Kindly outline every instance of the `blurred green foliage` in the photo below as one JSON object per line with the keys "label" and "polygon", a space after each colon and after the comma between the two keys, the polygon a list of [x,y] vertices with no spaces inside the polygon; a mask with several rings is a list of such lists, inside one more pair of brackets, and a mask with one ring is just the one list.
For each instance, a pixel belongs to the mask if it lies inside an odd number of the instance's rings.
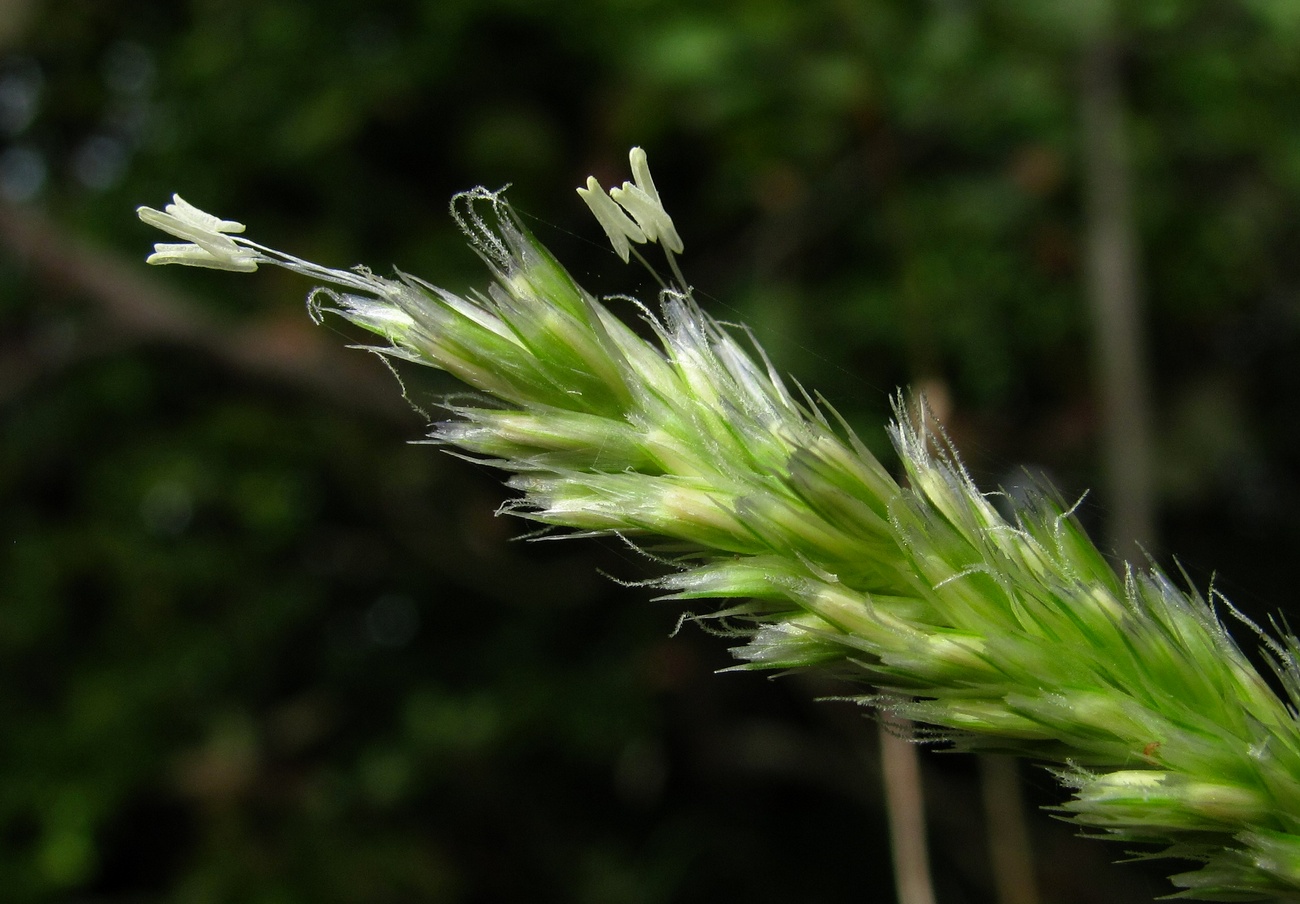
{"label": "blurred green foliage", "polygon": [[[652,567],[616,547],[506,543],[519,528],[490,515],[500,496],[496,476],[415,445],[423,424],[239,364],[238,345],[255,341],[290,360],[310,330],[297,300],[309,288],[279,274],[138,273],[189,297],[224,330],[229,353],[145,329],[12,247],[0,259],[0,628],[0,888],[6,901],[479,902],[844,901],[889,894],[888,861],[866,730],[855,711],[807,702],[836,688],[710,674],[729,663],[721,641],[689,631],[667,640],[676,616],[597,576],[597,568],[634,580]],[[685,268],[720,317],[748,322],[782,368],[828,396],[878,449],[890,391],[922,375],[943,377],[957,402],[952,432],[987,485],[1025,461],[1051,470],[1068,494],[1096,482],[1088,336],[1080,283],[1079,49],[1107,22],[1109,3],[689,0],[189,0],[32,0],[0,9],[0,191],[8,216],[40,212],[66,241],[87,240],[137,263],[155,238],[131,214],[178,191],[203,208],[249,223],[254,236],[313,260],[394,265],[459,290],[484,279],[445,212],[454,190],[507,182],[530,223],[594,292],[653,292],[649,279],[617,266],[571,190],[589,173],[618,182],[629,145],[644,145],[687,246]],[[1163,0],[1123,8],[1119,20],[1155,374],[1166,543],[1201,577],[1217,566],[1248,611],[1284,604],[1297,530],[1297,389],[1300,14],[1291,0]],[[931,776],[936,869],[945,900],[991,899],[969,767],[948,760]],[[1149,900],[1141,871],[1098,872],[1094,864],[1120,851],[1074,847],[1045,827],[1039,839],[1053,902]],[[406,374],[412,398],[427,408],[450,387]]]}

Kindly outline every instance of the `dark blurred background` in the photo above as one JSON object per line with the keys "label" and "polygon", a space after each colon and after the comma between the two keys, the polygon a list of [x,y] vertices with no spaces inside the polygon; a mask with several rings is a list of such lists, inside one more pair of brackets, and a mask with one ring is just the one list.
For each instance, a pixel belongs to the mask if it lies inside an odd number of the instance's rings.
{"label": "dark blurred background", "polygon": [[[310,285],[275,270],[251,276],[146,268],[152,235],[132,213],[178,192],[200,207],[249,224],[253,238],[329,265],[397,266],[458,291],[484,282],[446,212],[453,191],[505,183],[529,224],[594,292],[654,294],[651,280],[616,261],[573,190],[592,172],[610,186],[626,178],[627,147],[642,144],[686,244],[685,269],[713,314],[751,325],[780,368],[825,394],[884,457],[890,393],[909,383],[929,386],[977,479],[990,488],[1044,472],[1069,499],[1094,486],[1082,516],[1111,549],[1136,542],[1258,616],[1289,608],[1297,540],[1300,238],[1300,5],[1291,0],[1161,0],[1124,6],[1053,0],[568,0],[7,0],[0,8],[0,900],[20,902],[821,902],[893,899],[873,727],[853,705],[813,701],[845,689],[814,678],[724,674],[727,642],[688,627],[669,639],[678,612],[604,578],[642,579],[655,568],[615,544],[511,542],[526,526],[491,514],[503,495],[497,475],[416,444],[426,426],[378,360],[343,347],[361,338],[337,324],[312,328],[301,302]],[[941,902],[995,900],[974,759],[925,755],[933,859]],[[1043,901],[1146,901],[1165,891],[1160,867],[1103,865],[1125,853],[1029,814]],[[451,387],[434,374],[403,373],[411,397],[428,409]],[[1061,799],[1048,774],[1022,769],[1030,804]],[[1139,368],[1126,372],[1095,350],[1121,348],[1135,335]],[[1094,302],[1107,284],[1129,307],[1108,314]],[[1102,372],[1119,373],[1120,403],[1100,392]],[[1137,528],[1114,527],[1134,501]],[[1143,461],[1127,484],[1110,471]]]}

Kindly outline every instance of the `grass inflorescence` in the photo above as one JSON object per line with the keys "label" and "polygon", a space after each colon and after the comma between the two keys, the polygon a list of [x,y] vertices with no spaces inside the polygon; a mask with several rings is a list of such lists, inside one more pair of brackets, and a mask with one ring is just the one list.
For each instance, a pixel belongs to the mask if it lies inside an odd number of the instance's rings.
{"label": "grass inflorescence", "polygon": [[631,243],[661,242],[677,279],[660,294],[658,311],[639,306],[640,332],[579,286],[513,213],[501,194],[480,189],[456,197],[452,209],[493,276],[485,291],[461,296],[402,273],[391,278],[321,267],[245,240],[242,225],[210,216],[178,199],[163,212],[142,208],[141,217],[190,243],[161,245],[150,260],[246,271],[265,263],[289,267],[327,284],[311,295],[314,314],[335,313],[382,337],[380,354],[445,370],[478,393],[449,405],[453,417],[434,426],[432,440],[506,471],[516,495],[503,510],[546,526],[584,534],[612,534],[670,557],[675,568],[655,583],[670,600],[711,600],[741,637],[734,651],[743,669],[834,667],[864,684],[861,701],[923,723],[959,747],[1017,754],[1051,766],[1072,794],[1058,812],[1098,836],[1161,845],[1160,852],[1195,864],[1171,879],[1188,896],[1220,900],[1300,896],[1300,675],[1295,638],[1262,639],[1287,698],[1276,694],[1234,642],[1206,601],[1153,567],[1115,570],[1084,533],[1070,508],[1045,489],[1015,500],[982,494],[923,412],[899,412],[890,432],[906,477],[897,481],[825,403],[785,384],[749,335],[722,325],[698,307],[672,256],[683,248],[636,151],[636,179],[607,196],[592,179],[582,193],[622,256],[638,253]]}

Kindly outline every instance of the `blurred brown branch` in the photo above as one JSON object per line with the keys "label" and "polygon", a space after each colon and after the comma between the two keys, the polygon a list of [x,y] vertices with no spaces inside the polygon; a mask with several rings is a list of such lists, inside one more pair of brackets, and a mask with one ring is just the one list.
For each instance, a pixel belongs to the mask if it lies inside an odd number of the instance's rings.
{"label": "blurred brown branch", "polygon": [[1156,544],[1156,521],[1151,470],[1151,389],[1145,361],[1144,319],[1138,243],[1133,209],[1129,152],[1117,47],[1113,35],[1102,33],[1084,49],[1081,71],[1081,126],[1087,244],[1086,287],[1092,313],[1099,398],[1103,415],[1102,438],[1107,507],[1111,510],[1108,541],[1121,560],[1138,561]]}
{"label": "blurred brown branch", "polygon": [[[128,261],[72,235],[36,210],[0,204],[0,245],[39,274],[40,279],[90,305],[99,323],[86,353],[143,342],[161,342],[199,350],[235,370],[299,387],[355,410],[409,422],[415,412],[401,400],[387,374],[363,358],[340,347],[333,336],[320,335],[299,310],[293,317],[276,316],[247,323],[225,322],[148,273],[142,262]],[[63,365],[67,355],[42,355],[29,349],[8,350],[0,370],[0,400],[15,397],[32,378]]]}

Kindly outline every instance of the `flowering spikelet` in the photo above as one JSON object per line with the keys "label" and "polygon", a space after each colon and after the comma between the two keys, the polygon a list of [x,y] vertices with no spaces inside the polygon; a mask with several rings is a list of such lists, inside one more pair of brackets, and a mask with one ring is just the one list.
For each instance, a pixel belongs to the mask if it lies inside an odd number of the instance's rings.
{"label": "flowering spikelet", "polygon": [[[185,205],[171,217],[142,207],[141,218],[191,241],[195,250],[164,249],[151,261],[250,270],[263,263],[284,266],[329,284],[312,292],[312,313],[334,312],[384,338],[383,354],[446,370],[483,394],[481,401],[451,405],[455,418],[434,427],[434,440],[507,471],[519,496],[504,508],[527,519],[584,533],[616,534],[673,551],[680,568],[657,583],[671,600],[717,600],[745,636],[734,652],[745,668],[790,668],[837,663],[877,690],[862,700],[935,727],[960,747],[1013,753],[1051,764],[1074,795],[1059,811],[1101,837],[1163,845],[1163,853],[1199,864],[1172,878],[1186,896],[1223,901],[1300,895],[1300,676],[1295,638],[1262,639],[1289,701],[1280,699],[1241,653],[1202,598],[1178,587],[1157,570],[1116,574],[1065,507],[1047,492],[1006,502],[1008,517],[976,488],[952,451],[900,408],[891,433],[908,479],[901,485],[825,405],[790,391],[758,349],[701,311],[682,280],[662,293],[659,313],[638,309],[654,338],[645,340],[577,284],[516,218],[500,193],[477,189],[454,198],[452,211],[493,272],[487,291],[463,297],[404,274],[391,278],[320,267],[243,239],[230,224]],[[659,241],[670,256],[682,246],[653,186],[643,153],[633,152],[636,180],[607,197],[593,179],[583,193],[623,258],[631,241]]]}

